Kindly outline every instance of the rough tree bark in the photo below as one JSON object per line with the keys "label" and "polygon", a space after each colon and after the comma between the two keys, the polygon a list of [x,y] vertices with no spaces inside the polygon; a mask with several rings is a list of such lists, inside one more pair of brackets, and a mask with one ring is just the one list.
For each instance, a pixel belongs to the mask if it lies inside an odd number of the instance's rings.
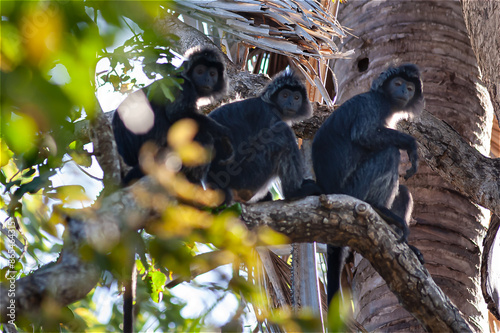
{"label": "rough tree bark", "polygon": [[[500,32],[500,2],[495,0],[473,1],[475,0],[461,0],[463,13],[473,49],[475,54],[481,71],[482,79],[485,84],[491,97],[497,119],[500,119]],[[498,224],[490,225],[486,239],[485,247],[483,255],[482,272],[482,276],[483,294],[488,304],[489,309],[499,321],[500,319],[500,274],[493,258],[500,259],[500,234]]]}
{"label": "rough tree bark", "polygon": [[500,2],[496,0],[484,0],[480,1],[474,0],[461,0],[465,22],[467,28],[469,33],[471,44],[477,59],[478,64],[481,70],[481,77],[491,97],[497,118],[500,119],[500,43]]}
{"label": "rough tree bark", "polygon": [[[356,54],[352,59],[336,61],[333,68],[339,83],[339,104],[354,95],[367,90],[372,80],[389,65],[407,62],[416,63],[422,71],[427,110],[435,116],[445,120],[464,138],[461,148],[466,141],[484,155],[488,155],[493,111],[485,88],[480,80],[477,66],[464,23],[460,3],[456,1],[360,1],[349,2],[341,7],[338,18],[344,26],[352,29],[352,33],[358,37],[349,37],[344,44],[346,48],[355,50]],[[480,286],[480,267],[483,238],[486,232],[489,214],[458,192],[456,187],[442,179],[424,163],[420,163],[419,173],[408,181],[415,203],[414,218],[418,223],[411,229],[410,242],[423,252],[427,268],[436,282],[460,309],[476,331],[483,331],[487,326],[487,313]],[[356,305],[356,319],[369,330],[420,330],[419,326],[406,311],[401,308],[382,280],[376,278],[369,265],[360,261],[354,268],[353,294]],[[471,185],[466,179],[476,172],[482,184],[487,184],[483,172],[491,171],[489,188],[496,194],[498,190],[496,163],[487,162],[491,168],[479,170],[468,157],[475,157],[475,161],[482,160],[477,153],[461,156],[459,151],[435,145],[431,151],[423,147],[421,156],[448,175],[447,180],[460,179],[459,183]],[[415,131],[425,138],[442,136],[440,132],[430,133],[435,126],[417,121],[415,126],[424,126]],[[481,189],[475,188],[474,197],[486,202]],[[463,167],[459,174],[450,172],[457,161]],[[424,113],[423,120],[430,120],[429,116]],[[461,191],[473,190],[462,186]],[[373,283],[367,287],[367,279]]]}
{"label": "rough tree bark", "polygon": [[456,190],[476,203],[489,209],[497,215],[500,215],[500,207],[496,204],[500,195],[500,159],[489,158],[482,154],[476,149],[470,146],[447,122],[441,121],[426,110],[421,115],[416,121],[401,123],[400,128],[417,139],[419,146],[419,155],[433,171],[437,172],[442,178],[454,186]]}

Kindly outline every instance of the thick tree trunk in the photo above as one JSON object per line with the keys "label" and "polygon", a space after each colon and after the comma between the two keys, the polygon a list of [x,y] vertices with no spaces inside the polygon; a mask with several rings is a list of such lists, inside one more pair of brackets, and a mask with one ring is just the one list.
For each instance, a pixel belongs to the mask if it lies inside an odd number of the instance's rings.
{"label": "thick tree trunk", "polygon": [[[368,90],[373,79],[388,66],[406,62],[416,63],[422,70],[427,110],[450,124],[473,146],[484,154],[488,154],[491,132],[493,111],[486,90],[480,80],[476,60],[472,51],[465,26],[459,1],[360,1],[349,2],[340,9],[339,20],[342,25],[351,29],[355,37],[349,37],[344,44],[346,48],[355,50],[355,56],[346,60],[337,60],[333,66],[339,82],[337,103],[342,103],[354,95]],[[489,212],[473,204],[421,161],[418,174],[407,182],[413,194],[415,205],[413,217],[417,222],[411,229],[410,242],[423,252],[427,268],[436,282],[464,314],[469,323],[479,332],[487,328],[487,313],[480,286],[479,271],[482,248],[482,241],[489,218]],[[422,329],[409,313],[404,310],[379,276],[373,270],[368,262],[364,260],[355,260],[353,290],[356,318],[367,330],[413,331]]]}
{"label": "thick tree trunk", "polygon": [[465,21],[481,72],[483,80],[490,94],[497,118],[500,119],[500,43],[500,2],[497,0],[461,0]]}

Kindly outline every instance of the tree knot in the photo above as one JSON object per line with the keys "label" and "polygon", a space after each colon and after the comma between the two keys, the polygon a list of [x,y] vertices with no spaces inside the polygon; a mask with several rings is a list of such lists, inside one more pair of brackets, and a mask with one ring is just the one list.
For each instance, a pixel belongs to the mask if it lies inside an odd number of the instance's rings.
{"label": "tree knot", "polygon": [[355,207],[355,211],[358,215],[362,216],[366,216],[368,213],[368,205],[364,203],[357,203]]}

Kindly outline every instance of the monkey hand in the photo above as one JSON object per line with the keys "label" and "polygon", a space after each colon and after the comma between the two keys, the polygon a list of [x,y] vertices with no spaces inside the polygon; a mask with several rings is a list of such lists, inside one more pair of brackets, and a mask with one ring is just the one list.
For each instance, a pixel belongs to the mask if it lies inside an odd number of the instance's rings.
{"label": "monkey hand", "polygon": [[405,180],[407,180],[411,177],[417,172],[418,166],[418,156],[416,150],[415,150],[410,153],[409,154],[409,158],[411,163],[411,167],[407,170],[405,176],[404,175]]}
{"label": "monkey hand", "polygon": [[407,180],[414,175],[417,171],[417,166],[416,164],[412,164],[412,166],[407,170],[405,175],[404,178],[406,180]]}

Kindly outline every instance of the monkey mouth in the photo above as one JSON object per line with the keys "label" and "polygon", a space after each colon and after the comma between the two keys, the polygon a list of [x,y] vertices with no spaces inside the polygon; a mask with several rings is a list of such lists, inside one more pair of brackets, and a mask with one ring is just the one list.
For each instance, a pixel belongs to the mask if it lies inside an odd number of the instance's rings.
{"label": "monkey mouth", "polygon": [[200,86],[199,88],[200,92],[206,93],[210,93],[212,90],[213,89],[209,86]]}
{"label": "monkey mouth", "polygon": [[283,114],[287,116],[291,116],[295,115],[295,111],[291,109],[284,109],[283,112]]}
{"label": "monkey mouth", "polygon": [[396,98],[396,103],[401,106],[405,106],[408,102],[408,100],[404,98]]}

